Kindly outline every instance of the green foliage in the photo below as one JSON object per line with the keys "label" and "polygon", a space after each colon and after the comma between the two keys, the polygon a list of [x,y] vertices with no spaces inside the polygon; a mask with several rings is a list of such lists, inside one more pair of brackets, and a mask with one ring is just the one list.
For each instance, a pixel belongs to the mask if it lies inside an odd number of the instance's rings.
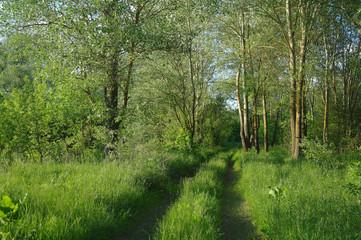
{"label": "green foliage", "polygon": [[[341,169],[329,169],[325,171],[323,167],[313,161],[269,161],[268,156],[271,154],[262,152],[258,155],[245,154],[244,160],[239,159],[242,173],[238,184],[250,208],[252,223],[263,232],[266,238],[273,239],[355,239],[359,238],[361,230],[358,219],[361,212],[361,207],[356,196],[348,194],[344,187],[347,181],[345,171]],[[360,168],[353,165],[353,169],[349,174],[356,176]],[[276,152],[270,153],[283,160],[285,156]]]}
{"label": "green foliage", "polygon": [[204,125],[202,127],[202,134],[204,135],[202,141],[202,145],[207,146],[211,146],[224,145],[226,142],[240,140],[239,131],[239,117],[237,112],[231,110],[227,110],[226,105],[226,98],[219,93],[208,105],[206,108]]}
{"label": "green foliage", "polygon": [[[9,42],[2,40],[0,43],[0,90],[5,90],[5,92],[11,92],[15,89],[18,89],[23,87],[27,78],[33,79],[34,67],[31,59],[25,56],[22,53],[18,51],[18,46],[14,46]],[[0,97],[4,94],[0,94]]]}
{"label": "green foliage", "polygon": [[324,167],[334,167],[338,166],[338,163],[336,158],[335,157],[335,151],[333,147],[326,144],[321,143],[321,141],[317,140],[313,140],[305,138],[306,139],[303,139],[301,144],[300,144],[303,149],[303,153],[304,153],[306,159],[313,161],[318,164],[322,165]]}
{"label": "green foliage", "polygon": [[4,240],[8,238],[7,237],[11,236],[11,232],[5,232],[3,231],[4,227],[5,226],[9,224],[10,222],[15,221],[18,217],[18,211],[20,206],[18,205],[23,204],[23,203],[26,197],[21,201],[17,202],[14,202],[9,196],[5,195],[0,192],[0,197],[1,195],[0,202],[0,234]]}
{"label": "green foliage", "polygon": [[253,148],[249,151],[245,153],[240,150],[238,150],[233,156],[231,161],[235,161],[236,166],[238,164],[241,169],[245,162],[266,162],[274,164],[283,164],[288,156],[287,151],[284,147],[279,145],[274,147],[268,152],[261,151],[260,154],[257,154],[256,150]]}
{"label": "green foliage", "polygon": [[285,193],[287,192],[287,189],[283,189],[277,186],[271,187],[273,186],[268,186],[268,189],[270,189],[268,195],[269,193],[269,197],[278,201],[279,201],[283,198],[285,197]]}
{"label": "green foliage", "polygon": [[349,192],[359,198],[359,203],[361,203],[361,162],[359,161],[357,162],[353,162],[349,164],[347,171],[347,179],[348,181],[346,185],[345,185]]}
{"label": "green foliage", "polygon": [[178,132],[174,145],[175,144],[175,149],[182,151],[190,151],[194,149],[195,148],[195,144],[194,140],[189,131],[182,129]]}
{"label": "green foliage", "polygon": [[226,171],[227,161],[230,157],[230,152],[228,153],[222,153],[212,158],[209,162],[204,164],[194,178],[190,179],[186,179],[183,183],[183,188],[180,196],[176,202],[172,205],[159,224],[154,239],[170,239],[221,239],[221,231],[220,226],[221,222],[220,217],[220,199],[223,188],[222,185],[222,177]]}
{"label": "green foliage", "polygon": [[17,202],[16,205],[9,196],[3,195],[1,200],[0,201],[0,222],[4,225],[6,225],[6,221],[10,221],[11,217],[17,212],[19,207]]}
{"label": "green foliage", "polygon": [[28,158],[42,161],[45,155],[49,155],[55,145],[59,145],[66,136],[74,133],[74,126],[67,125],[71,120],[65,114],[64,109],[60,109],[59,101],[61,97],[58,92],[53,91],[45,82],[31,81],[25,77],[25,84],[22,89],[16,89],[10,94],[6,95],[3,104],[3,109],[5,118],[0,119],[0,144],[2,147],[2,154],[10,157],[13,152],[23,153]]}
{"label": "green foliage", "polygon": [[194,151],[198,148],[194,140],[191,135],[190,131],[182,129],[177,130],[175,129],[171,129],[166,137],[167,141],[164,146],[164,148],[168,151],[174,151],[187,152]]}
{"label": "green foliage", "polygon": [[[2,198],[1,206],[10,207],[3,209],[7,215],[7,219],[18,219],[14,221],[7,221],[6,225],[1,227],[1,231],[11,233],[11,237],[17,239],[97,239],[112,238],[115,232],[126,229],[138,215],[138,213],[156,204],[161,194],[168,193],[175,194],[175,187],[181,178],[192,175],[203,162],[216,152],[210,151],[200,151],[200,155],[168,153],[158,153],[152,152],[133,154],[133,158],[116,161],[106,161],[98,162],[91,159],[74,160],[67,163],[46,162],[42,163],[26,163],[16,160],[12,165],[5,168],[0,167],[0,186],[5,189],[16,199],[20,199],[27,193],[27,198],[23,208],[17,211],[17,202],[10,201],[8,197]],[[16,215],[11,214],[16,210]]]}

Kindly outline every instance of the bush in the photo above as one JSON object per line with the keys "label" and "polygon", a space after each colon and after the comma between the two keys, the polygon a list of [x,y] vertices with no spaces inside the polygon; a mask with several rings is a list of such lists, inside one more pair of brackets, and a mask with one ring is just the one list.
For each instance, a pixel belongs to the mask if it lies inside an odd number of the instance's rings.
{"label": "bush", "polygon": [[348,182],[346,185],[347,188],[351,194],[356,196],[360,200],[358,200],[360,203],[361,199],[361,162],[354,162],[349,164],[347,172],[347,178]]}
{"label": "bush", "polygon": [[313,161],[317,164],[321,165],[325,168],[338,166],[338,161],[334,158],[335,154],[334,146],[330,146],[326,144],[324,144],[319,140],[318,139],[314,140],[309,139],[305,138],[306,139],[303,139],[301,144],[300,144],[303,149],[303,155],[304,153],[306,159]]}
{"label": "bush", "polygon": [[186,152],[195,151],[197,147],[197,146],[189,131],[188,130],[180,129],[180,130],[176,132],[170,133],[169,140],[165,145],[165,149],[169,151],[175,151]]}

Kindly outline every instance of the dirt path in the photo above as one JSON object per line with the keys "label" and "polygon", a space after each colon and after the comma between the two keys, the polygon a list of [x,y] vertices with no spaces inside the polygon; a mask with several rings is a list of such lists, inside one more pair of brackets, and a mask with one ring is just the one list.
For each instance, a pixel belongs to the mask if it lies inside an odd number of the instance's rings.
{"label": "dirt path", "polygon": [[113,239],[118,240],[148,240],[152,237],[155,232],[158,220],[161,220],[162,216],[166,213],[166,211],[173,201],[171,196],[168,194],[163,194],[156,203],[151,206],[143,212],[140,215],[135,222],[131,224],[131,227],[119,234]]}
{"label": "dirt path", "polygon": [[233,162],[230,162],[228,166],[227,172],[225,178],[224,196],[224,200],[222,208],[223,218],[223,222],[224,240],[237,240],[262,239],[252,224],[249,214],[248,206],[245,201],[242,197],[239,189],[237,186],[237,182],[239,178],[239,172],[233,170]]}

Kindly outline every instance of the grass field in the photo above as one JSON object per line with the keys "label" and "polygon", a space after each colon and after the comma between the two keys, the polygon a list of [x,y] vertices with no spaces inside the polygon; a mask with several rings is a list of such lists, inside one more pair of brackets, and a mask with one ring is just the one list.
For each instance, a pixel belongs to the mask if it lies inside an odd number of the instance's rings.
{"label": "grass field", "polygon": [[225,173],[227,165],[227,160],[231,157],[232,152],[218,154],[208,162],[204,164],[194,178],[186,179],[183,184],[183,188],[177,201],[173,204],[160,222],[154,239],[161,240],[192,239],[221,239],[222,234],[221,223],[221,200],[223,188],[223,177]]}
{"label": "grass field", "polygon": [[148,154],[147,159],[143,156],[127,161],[119,161],[96,163],[70,163],[64,164],[49,162],[40,164],[15,162],[10,166],[0,169],[0,190],[2,196],[8,196],[15,201],[22,200],[17,213],[0,225],[0,232],[10,233],[9,238],[22,239],[108,239],[114,232],[126,228],[139,213],[151,204],[155,204],[160,192],[176,192],[178,182],[182,177],[191,176],[199,167],[214,151],[203,152],[197,155],[169,153],[159,154]]}
{"label": "grass field", "polygon": [[256,227],[263,232],[266,238],[273,239],[361,239],[361,229],[360,220],[361,212],[360,195],[352,194],[346,186],[350,180],[347,174],[347,168],[327,168],[308,160],[294,160],[285,162],[285,155],[277,148],[276,150],[258,155],[254,153],[240,154],[234,159],[241,170],[242,174],[238,184],[242,190],[243,194],[251,209],[251,218]]}
{"label": "grass field", "polygon": [[[155,231],[142,235],[158,240],[189,239],[222,239],[226,237],[247,239],[223,233],[224,225],[234,217],[230,212],[227,222],[221,212],[226,203],[237,209],[237,204],[251,210],[244,213],[254,226],[248,226],[257,236],[266,239],[361,239],[361,227],[359,219],[361,215],[361,163],[359,154],[334,156],[338,159],[327,159],[323,162],[303,159],[290,160],[282,149],[276,148],[267,153],[257,154],[253,152],[245,153],[231,151],[216,153],[219,149],[201,152],[197,154],[163,153],[150,153],[146,155],[138,155],[123,161],[82,161],[63,163],[50,162],[42,163],[24,163],[17,161],[0,168],[0,231],[4,239],[113,239],[136,224],[142,214],[153,208],[159,207],[164,198],[173,199],[164,206],[164,212],[154,218],[151,228]],[[241,196],[235,198],[239,203],[230,202],[223,192],[226,188]],[[242,228],[247,228],[243,220],[238,217],[238,223],[233,222],[232,231],[241,235],[243,231],[237,231],[235,224]],[[224,177],[227,171],[237,178],[225,188]],[[228,161],[234,161],[234,171],[231,164],[227,168]]]}

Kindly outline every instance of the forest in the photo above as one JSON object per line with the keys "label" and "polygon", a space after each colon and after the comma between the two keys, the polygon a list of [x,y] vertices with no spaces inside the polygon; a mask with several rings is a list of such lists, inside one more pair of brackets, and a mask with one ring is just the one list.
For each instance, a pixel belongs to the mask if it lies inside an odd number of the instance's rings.
{"label": "forest", "polygon": [[361,214],[361,4],[358,0],[48,0],[0,0],[0,239],[9,239],[267,239],[361,239]]}

